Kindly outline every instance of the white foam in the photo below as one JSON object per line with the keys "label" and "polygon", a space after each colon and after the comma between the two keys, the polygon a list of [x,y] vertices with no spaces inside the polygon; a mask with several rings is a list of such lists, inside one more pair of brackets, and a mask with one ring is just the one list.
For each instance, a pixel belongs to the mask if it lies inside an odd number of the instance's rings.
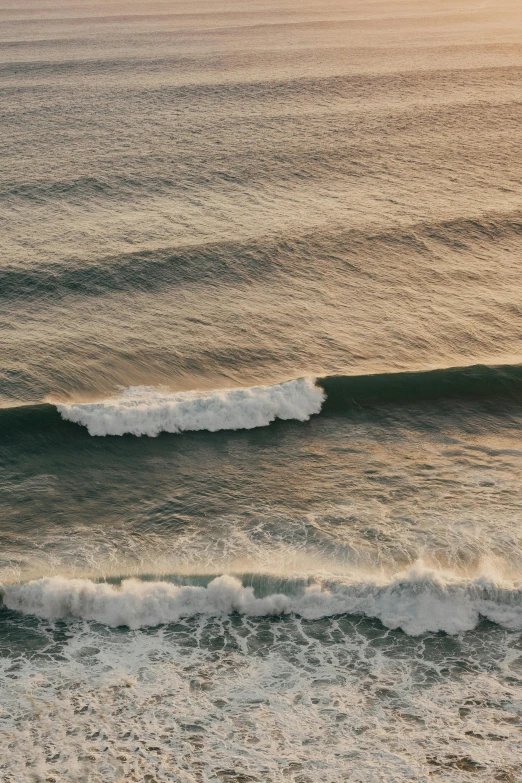
{"label": "white foam", "polygon": [[276,419],[307,421],[311,415],[319,413],[325,398],[325,392],[315,385],[315,379],[303,378],[271,386],[262,386],[203,392],[181,392],[173,393],[149,387],[130,387],[119,396],[94,403],[57,404],[57,408],[64,419],[85,426],[90,434],[98,436],[132,434],[138,436],[145,435],[155,437],[161,432],[176,433],[201,430],[209,431],[247,429],[266,426]]}
{"label": "white foam", "polygon": [[225,575],[215,578],[206,588],[197,586],[180,586],[167,582],[146,582],[133,579],[123,581],[120,587],[83,579],[46,578],[4,587],[3,602],[10,609],[49,619],[81,618],[106,624],[112,627],[125,626],[135,629],[162,624],[197,615],[219,616],[237,612],[251,617],[293,613],[309,620],[342,614],[358,614],[379,619],[388,628],[400,628],[410,635],[441,631],[454,634],[474,629],[482,616],[512,630],[522,629],[522,587],[518,584],[503,582],[484,577],[471,580],[418,566],[387,581],[371,580],[311,585],[299,595],[275,594],[260,598],[256,597],[252,587],[245,587],[237,578]]}

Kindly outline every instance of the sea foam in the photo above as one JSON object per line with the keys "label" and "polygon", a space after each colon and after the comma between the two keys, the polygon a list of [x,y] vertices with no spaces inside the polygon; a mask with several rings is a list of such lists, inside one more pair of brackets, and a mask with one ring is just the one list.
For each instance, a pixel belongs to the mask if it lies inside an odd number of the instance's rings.
{"label": "sea foam", "polygon": [[161,432],[176,433],[201,430],[209,431],[247,429],[266,426],[276,419],[307,421],[311,415],[319,413],[325,398],[325,392],[315,384],[315,379],[303,378],[275,385],[208,391],[170,392],[148,387],[130,387],[119,396],[93,403],[58,404],[57,408],[64,419],[85,426],[90,434],[98,436],[132,434],[138,436],[145,435],[155,437]]}
{"label": "sea foam", "polygon": [[482,577],[472,580],[417,566],[386,581],[364,580],[345,582],[314,583],[298,594],[275,593],[264,597],[256,597],[252,587],[243,585],[237,578],[227,575],[216,577],[207,587],[179,585],[164,581],[153,582],[128,579],[119,586],[82,579],[68,579],[56,576],[3,587],[3,602],[7,608],[48,619],[82,619],[102,623],[112,627],[125,626],[135,629],[163,624],[198,615],[221,616],[233,613],[254,617],[293,614],[310,620],[343,614],[361,615],[378,619],[388,628],[399,629],[412,636],[439,631],[455,634],[474,629],[482,616],[508,629],[522,630],[522,589],[520,585]]}

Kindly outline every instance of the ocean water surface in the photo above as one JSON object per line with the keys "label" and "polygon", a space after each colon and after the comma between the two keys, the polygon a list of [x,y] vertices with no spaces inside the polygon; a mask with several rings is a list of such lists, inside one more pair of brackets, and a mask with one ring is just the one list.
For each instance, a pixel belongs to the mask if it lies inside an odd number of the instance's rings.
{"label": "ocean water surface", "polygon": [[241,0],[77,0],[0,0],[0,778],[3,783],[332,783],[522,781],[522,160],[522,7],[517,0]]}

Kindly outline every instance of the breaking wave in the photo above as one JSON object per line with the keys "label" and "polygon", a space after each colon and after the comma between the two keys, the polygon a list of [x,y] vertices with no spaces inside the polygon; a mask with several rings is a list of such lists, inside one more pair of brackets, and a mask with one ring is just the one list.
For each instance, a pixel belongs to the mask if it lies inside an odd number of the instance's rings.
{"label": "breaking wave", "polygon": [[68,422],[83,425],[91,435],[121,435],[126,434],[156,436],[161,432],[174,433],[201,430],[209,431],[250,429],[266,426],[276,419],[305,421],[315,414],[348,413],[365,408],[376,410],[390,406],[479,401],[495,403],[495,413],[501,416],[504,404],[520,405],[522,401],[522,364],[508,364],[495,366],[480,365],[391,373],[355,375],[333,375],[320,378],[301,378],[273,385],[206,391],[172,392],[149,386],[128,387],[118,395],[96,402],[86,403],[32,404],[0,409],[0,427],[4,436],[18,437],[22,431],[54,431],[69,426]]}
{"label": "breaking wave", "polygon": [[208,431],[250,429],[268,425],[277,418],[304,421],[321,412],[346,411],[351,408],[455,399],[466,400],[508,399],[518,402],[522,401],[522,365],[509,365],[494,367],[477,365],[463,368],[446,368],[428,371],[349,376],[331,376],[319,379],[303,378],[275,385],[204,392],[169,392],[147,387],[130,387],[121,396],[94,403],[58,404],[57,408],[64,419],[85,426],[91,435],[118,435],[129,434],[156,436],[161,432],[178,433],[185,431],[204,430]]}
{"label": "breaking wave", "polygon": [[320,412],[325,396],[323,389],[315,385],[314,379],[303,378],[272,386],[262,386],[203,392],[181,392],[173,393],[148,387],[130,387],[121,396],[94,403],[60,404],[56,407],[64,419],[85,426],[90,434],[98,436],[132,434],[138,436],[157,436],[160,432],[175,433],[204,430],[210,431],[248,429],[266,426],[276,419],[306,421],[312,415]]}
{"label": "breaking wave", "polygon": [[57,576],[3,587],[3,603],[9,609],[51,620],[81,619],[98,622],[113,627],[125,626],[135,629],[166,624],[198,615],[221,616],[233,613],[254,617],[294,614],[308,620],[340,615],[359,615],[380,620],[388,628],[401,629],[408,635],[415,636],[430,632],[459,633],[472,630],[483,617],[509,630],[522,630],[522,583],[507,582],[485,575],[472,580],[416,564],[408,571],[387,579],[376,579],[314,583],[293,594],[281,592],[257,598],[252,586],[244,586],[237,577],[222,575],[212,580],[207,586],[178,585],[165,581],[124,580],[119,586],[82,579],[69,579]]}

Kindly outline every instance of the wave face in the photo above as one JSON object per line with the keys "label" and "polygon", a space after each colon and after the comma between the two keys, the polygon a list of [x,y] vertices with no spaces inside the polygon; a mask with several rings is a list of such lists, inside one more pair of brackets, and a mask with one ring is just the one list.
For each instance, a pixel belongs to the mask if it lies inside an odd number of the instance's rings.
{"label": "wave face", "polygon": [[486,577],[469,580],[418,565],[388,581],[374,579],[344,583],[311,584],[299,596],[278,593],[259,598],[255,596],[253,587],[244,585],[236,577],[224,575],[216,578],[207,586],[180,586],[167,582],[145,582],[134,579],[123,581],[120,587],[84,579],[46,578],[4,588],[3,602],[7,608],[51,620],[82,619],[102,623],[112,627],[125,626],[134,629],[171,623],[196,615],[219,616],[234,613],[254,617],[294,614],[309,620],[348,614],[377,618],[388,628],[401,629],[410,636],[442,631],[448,634],[456,634],[472,630],[482,617],[511,630],[522,630],[522,585],[499,581]]}
{"label": "wave face", "polygon": [[128,434],[155,437],[161,432],[174,433],[204,430],[210,431],[248,429],[265,426],[277,419],[307,421],[311,415],[319,413],[325,397],[323,390],[316,386],[313,379],[300,379],[277,385],[204,392],[183,392],[173,393],[163,392],[147,387],[132,387],[126,390],[122,396],[96,403],[80,404],[61,404],[56,407],[64,419],[85,426],[90,434],[99,436]]}
{"label": "wave face", "polygon": [[327,398],[325,410],[344,410],[351,407],[377,406],[387,404],[407,404],[431,401],[456,400],[492,400],[501,398],[522,401],[522,365],[512,365],[496,366],[476,365],[465,367],[451,367],[426,371],[389,373],[347,376],[332,376],[320,379],[316,382],[325,390]]}

